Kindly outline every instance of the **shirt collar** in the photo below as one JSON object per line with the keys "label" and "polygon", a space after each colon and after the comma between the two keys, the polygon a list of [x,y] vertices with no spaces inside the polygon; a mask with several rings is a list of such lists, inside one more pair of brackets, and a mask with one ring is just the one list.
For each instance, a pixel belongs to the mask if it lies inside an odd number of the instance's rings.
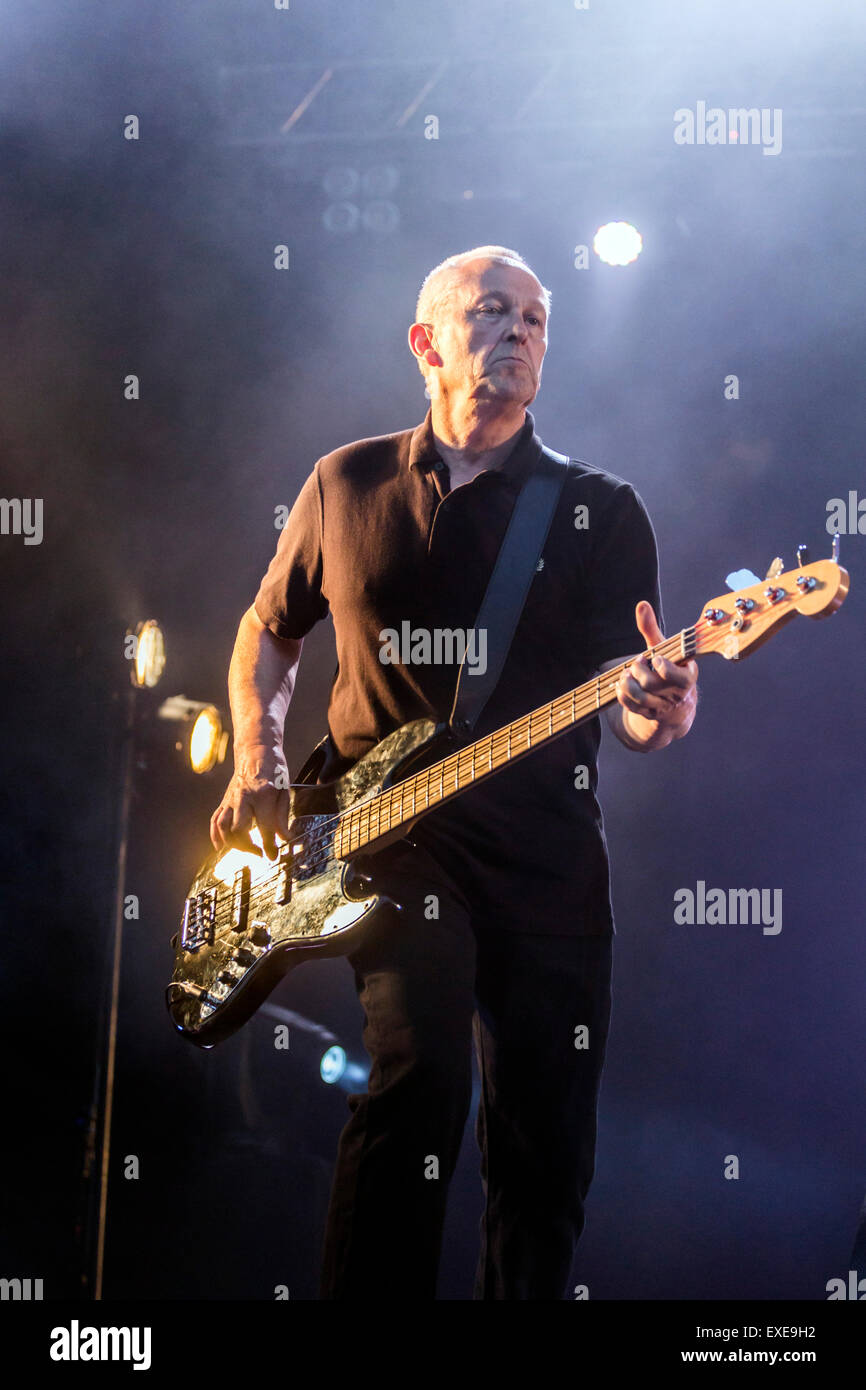
{"label": "shirt collar", "polygon": [[[541,456],[542,441],[535,431],[535,421],[530,411],[526,410],[524,424],[509,455],[497,468],[488,471],[502,476],[509,481],[521,480]],[[411,437],[407,467],[425,471],[442,459],[437,451],[432,425],[432,407],[429,407],[423,422],[415,428]]]}

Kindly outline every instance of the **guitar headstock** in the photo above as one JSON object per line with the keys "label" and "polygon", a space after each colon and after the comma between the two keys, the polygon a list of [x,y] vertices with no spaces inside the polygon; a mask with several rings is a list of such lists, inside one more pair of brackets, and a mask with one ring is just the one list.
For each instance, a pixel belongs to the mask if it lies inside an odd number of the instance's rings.
{"label": "guitar headstock", "polygon": [[804,565],[711,600],[705,607],[695,626],[695,653],[699,654],[715,651],[727,659],[739,659],[769,639],[773,632],[798,614],[814,618],[828,617],[840,607],[849,589],[849,574],[833,558]]}

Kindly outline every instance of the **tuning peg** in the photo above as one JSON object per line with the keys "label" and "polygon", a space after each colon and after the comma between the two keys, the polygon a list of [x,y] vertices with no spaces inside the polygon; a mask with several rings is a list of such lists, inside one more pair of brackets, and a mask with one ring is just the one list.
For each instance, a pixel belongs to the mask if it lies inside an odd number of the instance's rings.
{"label": "tuning peg", "polygon": [[809,561],[808,556],[808,548],[803,544],[799,544],[796,549],[797,563],[801,568],[807,565]]}
{"label": "tuning peg", "polygon": [[832,560],[838,564],[840,549],[840,534],[838,530],[833,534],[832,545]]}
{"label": "tuning peg", "polygon": [[772,562],[764,578],[768,580],[776,578],[784,572],[784,560],[780,557],[776,557]]}

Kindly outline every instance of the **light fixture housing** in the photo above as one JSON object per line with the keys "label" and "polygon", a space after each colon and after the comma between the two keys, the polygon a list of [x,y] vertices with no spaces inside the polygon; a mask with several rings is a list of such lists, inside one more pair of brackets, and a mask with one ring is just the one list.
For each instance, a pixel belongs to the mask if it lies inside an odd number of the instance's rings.
{"label": "light fixture housing", "polygon": [[159,718],[184,724],[183,738],[179,739],[176,746],[184,752],[185,758],[194,773],[205,774],[225,760],[230,735],[225,725],[221,711],[213,704],[191,700],[181,694],[165,700],[157,712]]}

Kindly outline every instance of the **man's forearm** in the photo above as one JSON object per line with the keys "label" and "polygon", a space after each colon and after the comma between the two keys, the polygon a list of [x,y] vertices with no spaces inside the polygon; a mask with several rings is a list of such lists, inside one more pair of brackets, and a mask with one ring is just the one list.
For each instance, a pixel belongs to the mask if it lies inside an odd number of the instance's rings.
{"label": "man's forearm", "polygon": [[257,776],[264,764],[276,755],[281,757],[286,715],[294,688],[303,639],[278,639],[264,626],[252,608],[244,614],[240,624],[230,664],[228,684],[234,734],[235,771],[245,770]]}

